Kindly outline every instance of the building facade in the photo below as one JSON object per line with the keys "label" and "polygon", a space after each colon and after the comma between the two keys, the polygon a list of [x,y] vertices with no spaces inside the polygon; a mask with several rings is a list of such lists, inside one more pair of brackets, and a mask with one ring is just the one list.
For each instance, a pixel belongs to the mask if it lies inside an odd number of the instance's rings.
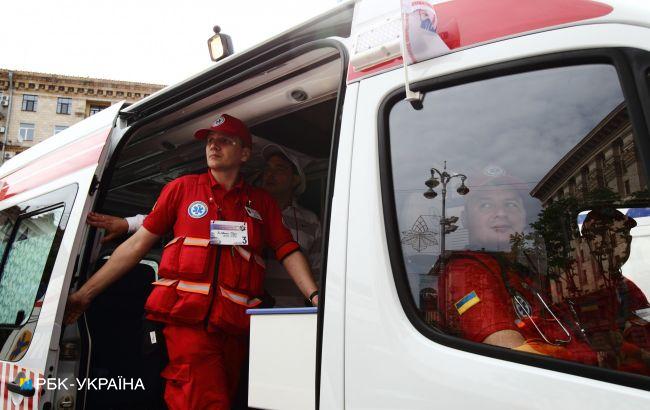
{"label": "building facade", "polygon": [[49,137],[119,101],[133,103],[161,89],[163,85],[89,78],[0,69],[0,142],[4,149],[4,158],[0,158],[0,163]]}
{"label": "building facade", "polygon": [[[530,194],[541,201],[544,209],[565,201],[577,200],[581,203],[598,207],[598,202],[604,203],[621,204],[619,208],[628,208],[625,203],[633,203],[634,198],[647,191],[648,187],[638,149],[626,105],[622,104],[614,110],[599,124],[540,181]],[[570,232],[564,234],[569,240],[567,263],[564,269],[560,269],[558,280],[550,281],[549,286],[553,302],[560,302],[568,298],[573,298],[591,294],[607,287],[611,272],[602,268],[582,236]],[[576,209],[573,213],[580,211],[583,216],[589,209]],[[576,226],[581,223],[579,216],[576,221]]]}

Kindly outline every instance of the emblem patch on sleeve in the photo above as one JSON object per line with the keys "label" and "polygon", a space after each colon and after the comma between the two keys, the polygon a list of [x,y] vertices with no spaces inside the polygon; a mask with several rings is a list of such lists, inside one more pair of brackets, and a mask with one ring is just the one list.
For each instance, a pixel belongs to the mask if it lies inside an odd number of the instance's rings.
{"label": "emblem patch on sleeve", "polygon": [[457,302],[456,301],[455,306],[460,316],[461,315],[481,301],[477,295],[475,291],[472,291]]}

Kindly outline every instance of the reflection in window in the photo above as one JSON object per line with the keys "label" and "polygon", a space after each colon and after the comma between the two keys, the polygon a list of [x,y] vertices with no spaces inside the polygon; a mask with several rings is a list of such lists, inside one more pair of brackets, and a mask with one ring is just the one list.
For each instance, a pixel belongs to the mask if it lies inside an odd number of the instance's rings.
{"label": "reflection in window", "polygon": [[63,207],[35,215],[19,220],[13,239],[9,247],[0,281],[0,324],[11,325],[21,325],[28,321],[36,301],[44,296],[45,289],[40,289],[41,279],[63,212]]}
{"label": "reflection in window", "polygon": [[391,160],[398,224],[406,272],[414,300],[424,320],[437,330],[465,339],[620,371],[650,375],[650,304],[650,272],[644,256],[650,247],[650,197],[626,106],[615,68],[605,65],[584,65],[531,72],[466,84],[428,93],[423,111],[414,111],[407,102],[398,102],[389,113]]}

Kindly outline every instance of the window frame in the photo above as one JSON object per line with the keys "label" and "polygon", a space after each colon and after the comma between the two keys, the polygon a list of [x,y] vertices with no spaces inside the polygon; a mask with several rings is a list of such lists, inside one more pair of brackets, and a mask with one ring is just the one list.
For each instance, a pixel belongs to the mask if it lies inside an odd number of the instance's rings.
{"label": "window frame", "polygon": [[[72,111],[72,98],[66,97],[57,97],[57,104],[56,113],[59,114],[67,115],[71,115]],[[65,112],[63,109],[64,105],[66,108]],[[61,100],[65,100],[65,102],[63,101]]]}
{"label": "window frame", "polygon": [[[4,250],[0,256],[0,284],[4,275],[4,269],[17,233],[21,221],[36,215],[50,211],[58,208],[63,207],[63,212],[58,227],[51,244],[47,259],[42,271],[40,282],[46,281],[47,285],[45,289],[45,295],[49,287],[53,268],[57,258],[56,257],[60,250],[63,236],[68,223],[72,207],[78,191],[78,184],[74,183],[58,189],[2,209],[0,212],[4,212],[11,208],[18,207],[20,211],[16,217],[15,222],[11,229],[9,240],[6,245]],[[0,324],[0,328],[5,329],[19,329],[25,326],[4,324]],[[0,360],[5,360],[9,361],[9,358],[0,357]],[[27,317],[31,316],[33,312],[32,308]]]}
{"label": "window frame", "polygon": [[89,105],[89,112],[88,116],[91,116],[96,114],[102,111],[107,108],[109,107],[107,106],[105,106],[96,104],[93,104]]}
{"label": "window frame", "polygon": [[[401,246],[395,200],[390,149],[389,116],[393,106],[406,98],[403,86],[388,93],[379,106],[377,121],[378,133],[378,159],[383,213],[390,264],[400,304],[410,322],[419,332],[432,341],[448,347],[493,358],[584,377],[592,379],[650,391],[650,377],[591,366],[550,357],[515,351],[505,348],[474,342],[446,334],[433,328],[422,319],[410,289]],[[647,175],[650,168],[650,141],[648,127],[650,120],[650,80],[646,75],[650,67],[650,51],[626,48],[601,48],[555,53],[515,60],[463,71],[412,83],[410,89],[426,93],[479,81],[546,69],[568,67],[589,64],[608,64],[616,69],[625,100],[639,154],[639,161],[645,169]],[[427,65],[433,62],[426,61],[418,64]]]}
{"label": "window frame", "polygon": [[[54,125],[53,134],[54,135],[55,135],[65,130],[70,127],[67,125]],[[58,128],[58,132],[57,130]]]}
{"label": "window frame", "polygon": [[[39,95],[29,94],[23,94],[22,97],[22,102],[21,107],[22,111],[31,112],[37,112],[38,96]],[[26,97],[33,97],[33,100],[29,99],[26,99]]]}
{"label": "window frame", "polygon": [[[34,141],[35,133],[35,125],[37,124],[31,123],[20,123],[19,126],[19,134],[18,134],[20,142],[32,142]],[[32,132],[31,138],[27,138],[22,135],[22,134],[23,129],[27,131],[31,130]],[[23,127],[23,125],[31,125],[31,129],[30,127]]]}

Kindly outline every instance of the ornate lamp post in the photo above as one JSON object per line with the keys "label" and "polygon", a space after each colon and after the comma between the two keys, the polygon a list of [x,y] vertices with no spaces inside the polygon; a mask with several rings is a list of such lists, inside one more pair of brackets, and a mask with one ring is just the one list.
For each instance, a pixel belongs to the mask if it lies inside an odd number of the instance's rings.
{"label": "ornate lamp post", "polygon": [[442,215],[440,221],[440,240],[441,272],[444,270],[445,235],[454,231],[459,227],[453,224],[458,221],[458,216],[446,217],[446,202],[447,186],[453,178],[461,178],[461,184],[457,189],[458,194],[465,195],[469,192],[469,188],[465,184],[467,176],[463,174],[451,174],[446,171],[446,162],[445,160],[443,172],[435,168],[431,168],[431,177],[424,182],[428,189],[423,195],[428,199],[433,199],[438,195],[433,188],[442,185]]}

